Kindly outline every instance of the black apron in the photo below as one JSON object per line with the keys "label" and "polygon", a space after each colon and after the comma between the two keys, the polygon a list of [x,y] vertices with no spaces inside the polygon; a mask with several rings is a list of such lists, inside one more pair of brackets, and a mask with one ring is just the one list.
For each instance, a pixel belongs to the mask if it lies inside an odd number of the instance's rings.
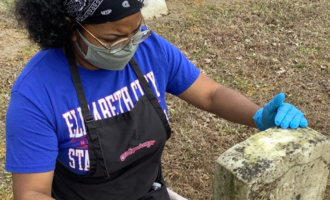
{"label": "black apron", "polygon": [[[145,93],[138,101],[132,110],[113,117],[95,121],[89,111],[76,64],[74,55],[71,48],[66,48],[66,54],[75,87],[84,118],[87,134],[90,165],[90,169],[88,175],[84,176],[75,174],[64,167],[61,163],[57,162],[54,174],[52,190],[52,196],[58,200],[74,200],[78,199],[93,200],[170,200],[161,171],[161,156],[166,140],[170,137],[171,131],[168,121],[151,88],[145,79],[139,67],[132,57],[130,64],[134,70],[145,92]],[[160,183],[162,187],[156,190],[151,189],[154,182]]]}

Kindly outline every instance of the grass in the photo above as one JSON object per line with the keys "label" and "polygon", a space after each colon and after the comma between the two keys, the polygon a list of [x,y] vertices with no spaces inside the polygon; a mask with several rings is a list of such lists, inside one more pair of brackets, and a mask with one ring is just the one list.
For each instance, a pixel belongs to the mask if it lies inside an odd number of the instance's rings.
{"label": "grass", "polygon": [[[218,82],[243,93],[259,105],[263,105],[270,100],[279,92],[284,92],[287,97],[286,101],[299,107],[307,116],[310,127],[325,135],[329,135],[330,126],[328,122],[330,110],[330,82],[329,78],[330,68],[330,25],[330,3],[326,0],[313,1],[301,0],[240,0],[236,1],[168,0],[166,2],[170,10],[170,15],[147,21],[148,25],[157,33],[176,45],[201,71]],[[165,148],[163,159],[164,175],[168,186],[189,199],[212,200],[214,163],[215,159],[227,149],[258,131],[255,129],[228,122],[213,115],[199,110],[168,94],[167,99],[173,133]],[[11,199],[11,189],[10,174],[3,171],[5,150],[4,139],[4,117],[8,102],[6,95],[19,72],[28,58],[34,54],[37,48],[26,42],[26,47],[14,48],[0,62],[3,67],[0,82],[0,96],[1,100],[0,113],[0,138],[2,142],[0,148],[0,199]],[[5,27],[13,27],[13,22],[9,25],[4,24],[8,13],[1,6],[0,15],[0,26]],[[0,43],[0,47],[6,47],[5,43]],[[6,0],[6,5],[13,1]],[[22,35],[24,33],[14,30]],[[329,195],[324,199],[330,199]]]}
{"label": "grass", "polygon": [[[7,200],[8,200],[12,199],[11,184],[11,174],[5,171],[4,169],[5,151],[5,139],[3,134],[4,132],[4,125],[2,121],[0,123],[0,165],[0,199]],[[1,111],[2,114],[5,111]]]}
{"label": "grass", "polygon": [[0,28],[14,27],[16,24],[15,20],[12,14],[12,7],[14,0],[1,0],[0,5]]}

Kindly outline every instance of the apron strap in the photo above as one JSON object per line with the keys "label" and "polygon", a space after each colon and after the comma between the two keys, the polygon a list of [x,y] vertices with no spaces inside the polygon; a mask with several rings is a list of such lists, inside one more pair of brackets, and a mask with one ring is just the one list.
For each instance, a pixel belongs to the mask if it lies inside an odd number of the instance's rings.
{"label": "apron strap", "polygon": [[[103,171],[109,172],[106,169],[106,166],[101,151],[98,151],[101,149],[98,135],[96,127],[95,129],[94,119],[88,108],[88,106],[79,74],[75,59],[75,56],[73,52],[72,48],[65,47],[65,53],[69,66],[72,78],[74,84],[78,99],[82,112],[83,117],[86,129],[88,127],[87,137],[88,141],[89,155],[90,164],[89,175],[93,175],[96,171],[96,167],[98,162],[102,168],[106,170],[97,170],[100,172]],[[105,174],[108,176],[110,174]]]}
{"label": "apron strap", "polygon": [[151,88],[147,82],[140,68],[133,57],[132,58],[130,61],[130,63],[140,82],[143,88],[144,89],[149,100],[153,106],[156,112],[160,118],[165,129],[167,134],[167,139],[169,139],[171,135],[171,129],[168,121],[164,112],[162,108],[158,102],[158,100],[153,92]]}
{"label": "apron strap", "polygon": [[72,50],[72,48],[65,48],[65,53],[70,69],[71,74],[76,91],[79,103],[80,104],[84,120],[86,121],[90,121],[93,120],[93,116],[90,113],[88,108],[86,99],[81,82],[81,81],[76,63],[74,54]]}

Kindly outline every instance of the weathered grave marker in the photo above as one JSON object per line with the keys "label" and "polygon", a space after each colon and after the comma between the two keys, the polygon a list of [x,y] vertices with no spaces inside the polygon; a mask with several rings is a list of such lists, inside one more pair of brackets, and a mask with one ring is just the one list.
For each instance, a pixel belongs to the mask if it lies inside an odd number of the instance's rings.
{"label": "weathered grave marker", "polygon": [[234,146],[222,154],[216,161],[215,173],[214,200],[315,200],[323,200],[329,174],[330,150],[330,142],[329,138],[309,128],[288,129],[272,128],[252,136],[245,141]]}

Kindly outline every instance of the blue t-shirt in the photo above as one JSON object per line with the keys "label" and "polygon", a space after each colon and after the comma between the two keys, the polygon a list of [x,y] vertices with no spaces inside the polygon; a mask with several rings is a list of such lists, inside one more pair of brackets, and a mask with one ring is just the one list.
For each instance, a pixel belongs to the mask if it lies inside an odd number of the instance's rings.
{"label": "blue t-shirt", "polygon": [[[51,171],[55,169],[56,159],[74,173],[84,175],[88,173],[89,167],[88,148],[85,128],[83,123],[81,109],[78,101],[65,55],[61,49],[50,49],[38,52],[28,63],[17,79],[12,89],[11,96],[6,118],[6,144],[7,144],[5,169],[10,172],[21,173],[34,173]],[[185,91],[196,80],[200,73],[198,69],[174,46],[153,32],[148,39],[139,45],[134,57],[167,116],[167,111],[165,99],[165,92],[177,95]],[[83,87],[90,110],[96,120],[114,116],[132,109],[144,92],[131,66],[128,64],[122,71],[98,70],[89,70],[78,67]]]}

